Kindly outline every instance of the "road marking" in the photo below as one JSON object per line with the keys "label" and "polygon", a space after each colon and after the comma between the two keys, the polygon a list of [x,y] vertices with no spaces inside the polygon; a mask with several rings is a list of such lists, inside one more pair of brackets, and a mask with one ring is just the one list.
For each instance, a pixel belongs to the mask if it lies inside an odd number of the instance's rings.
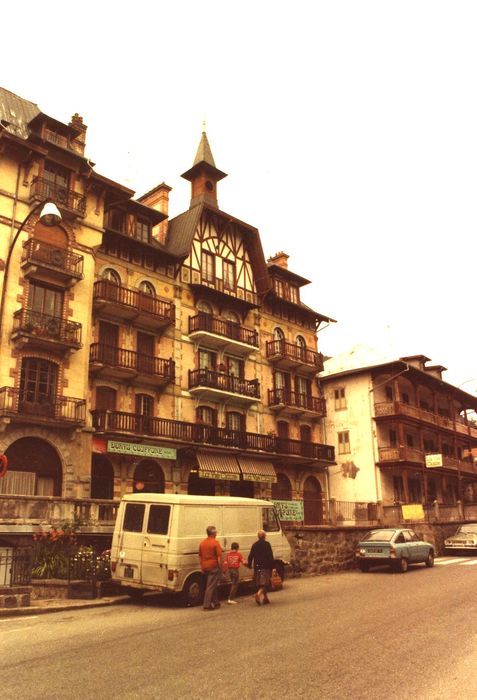
{"label": "road marking", "polygon": [[438,565],[442,565],[440,566],[446,565],[464,562],[469,560],[465,558],[452,558],[450,559],[439,559],[435,560],[435,564]]}

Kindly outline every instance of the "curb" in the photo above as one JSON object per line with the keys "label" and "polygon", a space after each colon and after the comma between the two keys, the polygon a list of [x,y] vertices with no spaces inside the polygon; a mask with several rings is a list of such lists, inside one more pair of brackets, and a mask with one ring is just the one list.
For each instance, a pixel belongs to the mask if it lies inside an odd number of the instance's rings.
{"label": "curb", "polygon": [[46,606],[38,606],[32,605],[28,607],[14,608],[6,608],[0,609],[0,618],[26,616],[60,612],[68,610],[76,610],[122,604],[130,600],[129,596],[123,596],[115,598],[110,598],[98,599],[94,601],[74,603],[69,602],[65,603],[58,601],[58,603]]}

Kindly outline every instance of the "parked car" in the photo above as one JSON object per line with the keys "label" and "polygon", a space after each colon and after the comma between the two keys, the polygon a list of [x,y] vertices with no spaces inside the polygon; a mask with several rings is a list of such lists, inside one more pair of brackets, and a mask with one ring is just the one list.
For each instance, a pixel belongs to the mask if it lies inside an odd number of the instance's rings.
{"label": "parked car", "polygon": [[451,554],[457,551],[461,553],[477,554],[477,523],[467,523],[460,526],[457,530],[455,534],[445,540],[445,552]]}
{"label": "parked car", "polygon": [[391,566],[392,570],[405,573],[411,563],[424,563],[428,567],[432,567],[434,563],[434,546],[422,540],[410,528],[384,528],[370,531],[358,545],[355,552],[358,565],[362,572],[367,572],[371,566],[382,566],[387,564]]}

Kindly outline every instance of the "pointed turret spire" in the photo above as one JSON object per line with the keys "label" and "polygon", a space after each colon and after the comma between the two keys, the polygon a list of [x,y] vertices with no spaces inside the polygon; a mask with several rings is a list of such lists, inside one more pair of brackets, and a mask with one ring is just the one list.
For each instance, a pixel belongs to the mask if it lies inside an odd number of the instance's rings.
{"label": "pointed turret spire", "polygon": [[181,176],[191,182],[191,207],[202,201],[218,208],[217,193],[217,182],[228,175],[221,171],[216,167],[205,129],[205,121],[204,121],[202,134],[192,168]]}

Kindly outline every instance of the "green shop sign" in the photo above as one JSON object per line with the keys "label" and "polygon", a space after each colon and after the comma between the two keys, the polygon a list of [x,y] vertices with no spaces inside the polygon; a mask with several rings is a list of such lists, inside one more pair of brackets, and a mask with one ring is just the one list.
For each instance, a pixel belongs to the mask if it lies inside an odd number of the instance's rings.
{"label": "green shop sign", "polygon": [[304,510],[303,501],[290,501],[274,500],[273,502],[278,512],[279,519],[282,521],[304,521]]}
{"label": "green shop sign", "polygon": [[107,452],[111,453],[124,454],[140,457],[158,458],[175,460],[177,453],[176,449],[159,447],[157,446],[108,440],[107,445]]}

